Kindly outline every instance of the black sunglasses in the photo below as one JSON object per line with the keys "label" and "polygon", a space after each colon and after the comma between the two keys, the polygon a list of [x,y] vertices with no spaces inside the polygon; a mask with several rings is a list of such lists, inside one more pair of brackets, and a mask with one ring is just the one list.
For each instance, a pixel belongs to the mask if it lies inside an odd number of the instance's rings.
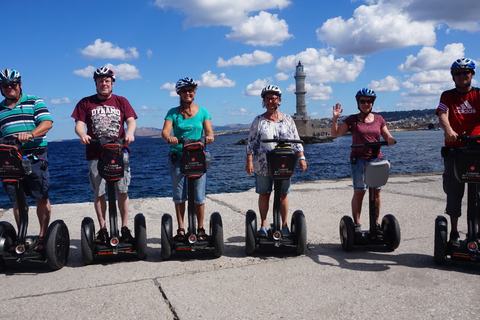
{"label": "black sunglasses", "polygon": [[460,71],[452,73],[456,76],[460,76],[464,75],[462,76],[468,75],[472,72],[470,71]]}

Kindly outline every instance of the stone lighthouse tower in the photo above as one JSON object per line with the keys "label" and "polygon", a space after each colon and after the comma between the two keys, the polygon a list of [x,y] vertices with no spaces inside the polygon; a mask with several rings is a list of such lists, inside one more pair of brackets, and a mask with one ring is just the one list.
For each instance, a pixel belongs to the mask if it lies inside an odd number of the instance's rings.
{"label": "stone lighthouse tower", "polygon": [[296,67],[296,72],[294,77],[296,84],[296,89],[295,93],[296,97],[296,112],[294,115],[294,120],[308,120],[311,118],[307,114],[306,110],[305,95],[306,95],[305,82],[306,75],[304,71],[304,68],[300,61]]}
{"label": "stone lighthouse tower", "polygon": [[307,115],[305,97],[306,93],[305,84],[306,73],[304,72],[304,68],[300,61],[296,67],[296,72],[294,77],[296,84],[296,89],[295,93],[296,97],[296,112],[293,117],[300,137],[305,136],[312,136],[313,132],[311,118]]}

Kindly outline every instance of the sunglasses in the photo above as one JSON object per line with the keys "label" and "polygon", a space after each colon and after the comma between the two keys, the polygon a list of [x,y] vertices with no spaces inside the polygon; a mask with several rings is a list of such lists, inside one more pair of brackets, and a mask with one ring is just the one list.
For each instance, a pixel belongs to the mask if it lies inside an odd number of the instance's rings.
{"label": "sunglasses", "polygon": [[456,76],[460,76],[464,75],[462,76],[468,75],[472,72],[470,71],[464,71],[462,72],[455,72],[453,73],[455,77]]}
{"label": "sunglasses", "polygon": [[10,87],[10,88],[15,89],[17,88],[18,84],[19,83],[5,83],[7,84],[2,84],[1,87],[2,89],[6,89]]}
{"label": "sunglasses", "polygon": [[180,90],[180,93],[191,93],[195,92],[195,89],[191,88],[187,88],[189,89],[184,89]]}
{"label": "sunglasses", "polygon": [[360,99],[359,102],[361,104],[373,104],[373,100],[368,100]]}

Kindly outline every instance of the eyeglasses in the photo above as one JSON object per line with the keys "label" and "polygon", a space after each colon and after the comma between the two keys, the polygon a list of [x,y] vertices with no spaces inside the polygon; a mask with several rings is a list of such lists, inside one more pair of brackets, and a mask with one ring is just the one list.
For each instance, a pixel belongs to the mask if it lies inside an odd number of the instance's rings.
{"label": "eyeglasses", "polygon": [[185,93],[191,93],[195,92],[195,89],[191,88],[186,88],[188,89],[182,89],[181,88],[180,93],[184,94]]}
{"label": "eyeglasses", "polygon": [[462,76],[468,75],[472,72],[470,71],[460,71],[452,73],[455,75],[453,76],[460,76],[464,75]]}
{"label": "eyeglasses", "polygon": [[19,83],[7,83],[5,84],[1,84],[1,88],[4,89],[6,89],[10,87],[10,88],[15,89],[17,88],[18,84]]}
{"label": "eyeglasses", "polygon": [[361,104],[373,104],[373,100],[368,100],[360,99],[359,102]]}
{"label": "eyeglasses", "polygon": [[278,99],[278,97],[272,97],[270,98],[266,97],[265,96],[264,101],[270,102],[268,101],[276,102]]}

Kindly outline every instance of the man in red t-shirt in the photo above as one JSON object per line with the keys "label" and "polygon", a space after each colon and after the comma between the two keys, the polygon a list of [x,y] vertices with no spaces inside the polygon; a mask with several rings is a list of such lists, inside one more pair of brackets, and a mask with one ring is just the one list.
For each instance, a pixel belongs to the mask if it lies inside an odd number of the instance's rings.
{"label": "man in red t-shirt", "polygon": [[[137,115],[126,98],[112,94],[115,78],[113,71],[106,67],[100,67],[94,73],[94,78],[97,94],[82,99],[76,106],[72,114],[76,122],[75,132],[80,138],[80,143],[86,145],[86,154],[89,165],[89,177],[91,186],[95,193],[94,206],[100,225],[100,229],[97,235],[97,241],[105,242],[109,239],[105,221],[106,211],[105,180],[99,176],[97,168],[99,153],[98,144],[91,144],[89,140],[104,138],[109,139],[124,138],[126,146],[135,140],[134,135]],[[132,235],[127,226],[128,210],[129,205],[128,188],[130,181],[130,168],[126,166],[124,177],[115,184],[118,197],[118,205],[122,221],[122,241],[127,242],[132,241]],[[127,126],[127,130],[124,129],[124,122]]]}
{"label": "man in red t-shirt", "polygon": [[[439,117],[439,122],[441,127],[444,131],[446,150],[450,152],[443,152],[444,159],[443,188],[447,196],[446,212],[450,217],[452,227],[450,234],[450,244],[456,247],[460,246],[458,227],[458,220],[461,215],[461,209],[465,186],[465,184],[457,180],[454,173],[454,163],[453,150],[463,146],[464,142],[460,140],[457,140],[457,136],[464,134],[469,135],[480,135],[480,89],[471,86],[472,79],[475,74],[475,64],[471,59],[463,58],[455,61],[451,67],[451,74],[456,88],[443,92],[436,113]],[[478,223],[480,227],[480,219]]]}

